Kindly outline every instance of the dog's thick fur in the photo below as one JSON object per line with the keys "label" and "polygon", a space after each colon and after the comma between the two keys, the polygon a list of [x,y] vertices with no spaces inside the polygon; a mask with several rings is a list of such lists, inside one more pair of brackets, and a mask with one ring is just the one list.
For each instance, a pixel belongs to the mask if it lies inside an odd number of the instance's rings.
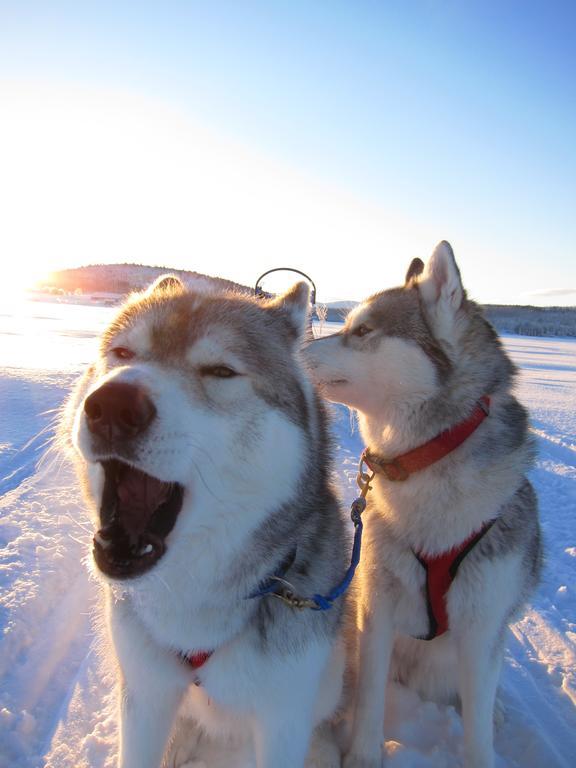
{"label": "dog's thick fur", "polygon": [[[349,315],[342,332],[312,342],[306,354],[314,376],[329,399],[356,408],[364,441],[374,454],[391,459],[427,442],[444,430],[468,418],[482,395],[491,397],[490,414],[472,436],[454,452],[402,482],[394,482],[376,474],[365,517],[358,659],[358,684],[352,740],[345,761],[346,768],[375,768],[381,765],[381,748],[386,682],[391,658],[393,675],[429,698],[461,701],[465,741],[466,768],[490,768],[493,764],[493,710],[506,627],[537,582],[542,552],[536,498],[526,475],[534,457],[525,410],[511,394],[515,369],[479,307],[466,297],[451,247],[445,241],[438,246],[426,266],[416,259],[410,267],[405,285],[372,296]],[[450,631],[428,642],[412,638],[426,637],[429,627],[425,596],[425,572],[414,552],[436,555],[448,551],[495,518],[495,523],[463,562],[446,597]]]}
{"label": "dog's thick fur", "polygon": [[[238,294],[202,294],[189,291],[175,277],[162,278],[146,292],[132,296],[103,335],[99,358],[82,379],[69,404],[71,440],[78,456],[78,469],[96,524],[95,553],[105,565],[93,569],[105,584],[107,624],[121,673],[119,768],[159,768],[179,705],[206,732],[222,739],[253,735],[258,768],[298,768],[306,764],[326,768],[340,766],[340,754],[324,726],[318,730],[307,759],[313,728],[327,720],[340,702],[344,661],[342,630],[346,597],[328,611],[296,610],[273,597],[249,597],[281,570],[300,595],[325,594],[340,581],[349,563],[350,541],[331,485],[324,409],[300,362],[299,351],[307,322],[309,293],[303,282],[275,301],[260,301]],[[152,566],[139,573],[138,556],[158,557],[150,544],[134,555],[127,542],[147,534],[138,509],[152,505],[143,477],[157,502],[178,487],[184,495],[174,526],[167,536],[149,540],[166,549]],[[105,422],[107,403],[97,399],[120,383],[119,392],[133,393],[122,412]],[[114,466],[131,481],[107,489],[103,466]],[[181,655],[212,650],[212,656],[195,672]],[[121,514],[113,533],[105,533],[111,494]],[[105,559],[115,550],[128,552],[126,562]],[[129,579],[107,569],[129,568]],[[125,496],[136,493],[134,509]]]}

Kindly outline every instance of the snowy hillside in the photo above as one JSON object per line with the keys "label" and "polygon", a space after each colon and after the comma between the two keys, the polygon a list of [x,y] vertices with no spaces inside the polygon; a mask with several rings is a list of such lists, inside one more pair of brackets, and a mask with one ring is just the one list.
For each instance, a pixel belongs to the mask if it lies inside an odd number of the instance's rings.
{"label": "snowy hillside", "polygon": [[[98,334],[110,316],[110,308],[35,303],[0,314],[0,691],[0,768],[113,768],[116,732],[113,674],[101,661],[102,639],[94,629],[98,591],[86,568],[92,533],[69,467],[52,453],[37,465],[53,432],[53,418],[75,376],[92,357]],[[543,580],[525,615],[508,633],[502,697],[506,712],[496,736],[497,768],[570,768],[575,764],[576,746],[576,417],[576,341],[507,337],[506,346],[521,369],[518,393],[531,410],[540,453],[532,478],[540,497],[547,558]],[[453,708],[424,702],[407,689],[395,685],[385,729],[388,764],[391,768],[455,768],[460,765],[462,731],[460,718]],[[350,501],[355,492],[354,479],[361,442],[347,411],[335,408],[336,469],[344,497]],[[197,750],[208,768],[248,768],[253,762],[249,747],[232,751],[200,743]],[[174,764],[183,763],[184,752]]]}
{"label": "snowy hillside", "polygon": [[146,287],[160,275],[169,273],[178,275],[184,282],[201,290],[216,286],[226,289],[252,290],[233,282],[219,277],[213,277],[193,271],[166,267],[127,263],[125,264],[104,264],[92,265],[58,271],[50,274],[43,283],[70,293],[77,291],[84,293],[109,292],[122,295],[134,290],[139,290]]}

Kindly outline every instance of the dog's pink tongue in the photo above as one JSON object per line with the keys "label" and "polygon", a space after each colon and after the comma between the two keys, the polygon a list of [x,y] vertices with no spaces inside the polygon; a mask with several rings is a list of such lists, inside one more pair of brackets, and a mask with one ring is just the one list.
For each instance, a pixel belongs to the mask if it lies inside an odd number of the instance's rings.
{"label": "dog's pink tongue", "polygon": [[154,511],[168,498],[170,490],[170,484],[161,481],[135,469],[128,468],[120,479],[117,487],[118,509],[122,525],[127,532],[138,534],[144,531]]}

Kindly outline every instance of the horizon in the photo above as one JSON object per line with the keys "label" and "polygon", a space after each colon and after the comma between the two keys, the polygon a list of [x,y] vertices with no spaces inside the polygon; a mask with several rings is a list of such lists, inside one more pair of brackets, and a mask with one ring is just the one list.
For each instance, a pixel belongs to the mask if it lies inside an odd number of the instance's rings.
{"label": "horizon", "polygon": [[[51,278],[62,273],[78,270],[104,267],[144,267],[161,271],[172,272],[183,272],[197,275],[202,278],[229,280],[225,278],[184,268],[157,264],[146,264],[131,262],[115,262],[113,263],[93,263],[56,270],[46,275],[46,278]],[[535,304],[518,304],[482,302],[477,301],[482,307],[504,307],[551,310],[576,310],[576,304],[570,305],[547,304],[543,305]],[[320,300],[316,303],[329,305],[342,304],[358,305],[363,299],[342,298],[324,302]],[[40,280],[32,286],[25,288],[26,292],[40,291],[44,289],[57,288],[62,286],[48,284],[44,280]],[[278,292],[288,289],[293,282],[297,282],[299,278],[292,279],[288,278],[278,281]],[[254,289],[255,280],[252,285],[237,283],[238,287],[250,290]],[[117,293],[110,290],[110,295],[123,296],[127,293]],[[83,295],[88,295],[92,293],[102,293],[102,291],[88,291]],[[321,286],[316,285],[319,295],[321,300]],[[393,288],[399,286],[387,286]],[[72,293],[67,290],[67,294]]]}
{"label": "horizon", "polygon": [[296,0],[286,7],[253,0],[240,4],[222,0],[209,4],[170,1],[159,7],[105,2],[94,8],[33,0],[25,8],[0,6],[0,202],[4,214],[0,237],[6,277],[14,284],[28,284],[42,273],[97,262],[167,263],[247,284],[268,269],[287,263],[312,275],[327,301],[356,299],[401,282],[412,257],[427,258],[440,239],[451,241],[469,295],[482,303],[572,307],[576,302],[576,98],[576,7],[569,3],[472,1],[462,8],[449,1],[415,0],[414,4]]}

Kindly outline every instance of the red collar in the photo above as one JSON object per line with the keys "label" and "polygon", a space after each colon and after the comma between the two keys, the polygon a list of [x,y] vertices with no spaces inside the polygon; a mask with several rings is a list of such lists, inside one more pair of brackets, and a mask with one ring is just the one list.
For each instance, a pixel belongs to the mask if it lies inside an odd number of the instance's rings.
{"label": "red collar", "polygon": [[406,453],[392,459],[383,459],[371,453],[369,449],[365,449],[362,457],[367,466],[376,474],[384,474],[389,481],[405,481],[413,473],[426,468],[443,458],[462,444],[478,427],[489,414],[490,396],[483,396],[477,403],[471,416],[464,421],[444,431],[428,442]]}

